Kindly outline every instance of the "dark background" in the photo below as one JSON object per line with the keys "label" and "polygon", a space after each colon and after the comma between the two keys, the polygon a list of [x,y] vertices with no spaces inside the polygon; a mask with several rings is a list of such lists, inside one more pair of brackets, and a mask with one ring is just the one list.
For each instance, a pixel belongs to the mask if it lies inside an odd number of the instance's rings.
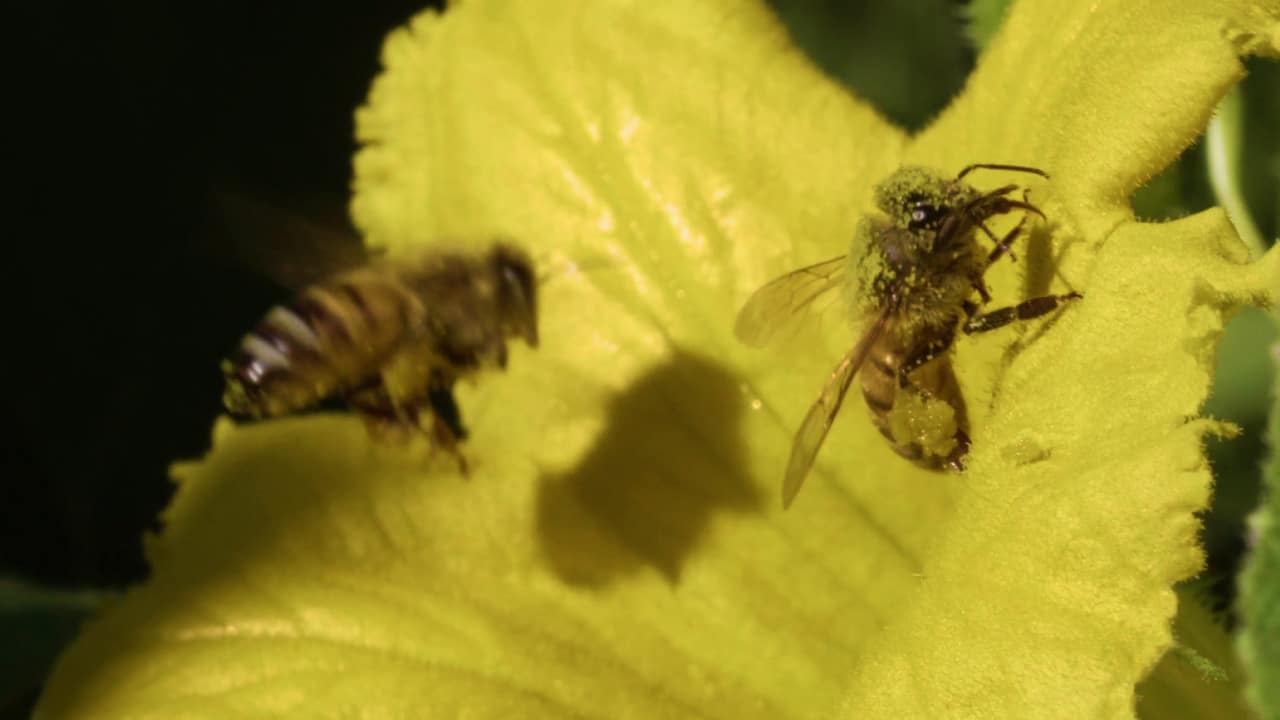
{"label": "dark background", "polygon": [[21,29],[27,49],[11,72],[9,113],[19,124],[10,137],[8,216],[10,226],[3,404],[10,428],[3,435],[0,572],[58,586],[120,586],[144,577],[140,537],[170,496],[165,470],[172,460],[197,456],[206,450],[221,391],[218,361],[282,291],[209,251],[210,193],[225,191],[329,205],[340,216],[347,195],[354,149],[353,117],[379,67],[378,56],[384,35],[424,8],[422,0],[364,3],[144,3],[36,9],[32,3],[10,31]]}
{"label": "dark background", "polygon": [[306,208],[342,222],[351,174],[354,111],[367,94],[385,34],[427,6],[422,0],[354,3],[16,3],[6,9],[3,170],[6,238],[0,297],[3,309],[3,426],[0,438],[0,583],[0,717],[28,717],[49,664],[103,595],[59,592],[76,588],[121,588],[146,576],[141,539],[172,495],[166,469],[173,460],[199,456],[208,449],[212,422],[220,410],[219,361],[270,304],[287,293],[216,252],[222,234],[235,231],[215,222],[210,195],[231,192]]}
{"label": "dark background", "polygon": [[[175,460],[200,456],[208,447],[212,421],[220,411],[219,359],[284,291],[216,251],[235,229],[218,224],[212,194],[231,192],[303,210],[330,224],[343,222],[354,154],[353,117],[376,73],[383,36],[432,3],[416,0],[354,3],[115,3],[105,6],[30,3],[8,10],[6,134],[4,157],[7,237],[4,272],[3,431],[0,444],[0,578],[16,577],[50,588],[121,588],[146,576],[140,542],[171,494],[166,467]],[[977,55],[960,31],[961,4],[948,0],[897,3],[772,0],[794,35],[823,67],[909,129],[923,126],[961,86]],[[1218,485],[1220,515],[1207,536],[1224,608],[1240,550],[1239,516],[1256,504],[1258,437],[1266,402],[1260,400],[1247,416],[1230,407],[1215,410],[1246,425],[1244,440],[1215,447],[1215,465],[1234,474]],[[1170,217],[1212,205],[1196,150],[1135,200],[1144,218]],[[28,709],[58,638],[73,635],[76,622],[65,620],[34,641],[48,647],[19,660],[24,681],[0,683],[0,715]],[[1259,213],[1266,236],[1275,234],[1275,207]],[[1251,191],[1276,198],[1273,170],[1270,187],[1252,182]]]}

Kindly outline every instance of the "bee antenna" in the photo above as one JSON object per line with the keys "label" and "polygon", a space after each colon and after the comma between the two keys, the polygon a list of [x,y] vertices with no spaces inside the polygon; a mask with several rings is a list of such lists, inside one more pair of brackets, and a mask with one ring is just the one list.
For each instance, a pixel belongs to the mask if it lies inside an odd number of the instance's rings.
{"label": "bee antenna", "polygon": [[983,163],[969,165],[963,168],[956,176],[956,180],[960,180],[968,174],[973,171],[981,169],[1010,171],[1015,172],[1021,172],[1038,175],[1047,179],[1050,177],[1047,172],[1034,167],[1018,165]]}

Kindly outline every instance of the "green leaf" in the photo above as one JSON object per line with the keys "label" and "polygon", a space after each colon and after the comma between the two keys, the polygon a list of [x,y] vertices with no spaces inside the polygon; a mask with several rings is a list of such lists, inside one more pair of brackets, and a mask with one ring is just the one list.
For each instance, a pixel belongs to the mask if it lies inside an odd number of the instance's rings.
{"label": "green leaf", "polygon": [[[1263,718],[1280,716],[1280,640],[1280,564],[1280,383],[1272,387],[1273,400],[1268,437],[1271,454],[1264,470],[1265,497],[1262,505],[1250,520],[1250,554],[1240,582],[1240,609],[1243,620],[1243,628],[1239,636],[1239,646],[1249,674],[1248,697]],[[1272,347],[1274,363],[1280,369],[1280,343]]]}
{"label": "green leaf", "polygon": [[1248,709],[1243,696],[1244,674],[1237,660],[1232,639],[1204,603],[1207,588],[1203,580],[1177,586],[1178,610],[1173,629],[1175,643],[1137,688],[1136,716],[1149,720],[1184,718],[1234,720],[1248,716]]}
{"label": "green leaf", "polygon": [[0,652],[0,709],[10,710],[19,697],[28,696],[36,690],[56,657],[75,636],[83,619],[107,599],[108,594],[94,591],[67,591],[44,588],[11,578],[0,578],[0,637],[6,638]]}
{"label": "green leaf", "polygon": [[1200,537],[1210,564],[1208,571],[1220,577],[1227,573],[1235,574],[1242,550],[1246,519],[1258,506],[1262,481],[1262,460],[1265,453],[1265,434],[1271,399],[1266,390],[1272,383],[1273,364],[1269,348],[1280,338],[1275,322],[1265,310],[1251,307],[1243,309],[1231,319],[1218,345],[1214,380],[1211,393],[1202,410],[1202,414],[1229,422],[1240,430],[1237,437],[1210,440],[1207,449],[1215,479],[1213,505],[1202,517],[1204,526]]}
{"label": "green leaf", "polygon": [[1280,85],[1280,63],[1273,58],[1259,59],[1246,63],[1250,74],[1241,85],[1244,109],[1244,162],[1241,168],[1241,178],[1246,204],[1264,239],[1272,241],[1280,235],[1280,94],[1275,91]]}
{"label": "green leaf", "polygon": [[965,6],[966,32],[974,46],[980,50],[985,49],[997,32],[1013,4],[1013,0],[970,0]]}
{"label": "green leaf", "polygon": [[[911,2],[873,2],[851,3],[844,0],[768,0],[798,44],[819,67],[884,113],[889,119],[911,131],[924,126],[958,92],[973,64],[972,52],[968,47],[952,0],[915,0]],[[928,42],[916,41],[927,36]]]}
{"label": "green leaf", "polygon": [[1226,211],[1242,240],[1255,256],[1261,256],[1267,246],[1252,218],[1245,203],[1240,183],[1240,170],[1243,136],[1243,112],[1241,94],[1238,87],[1227,94],[1219,104],[1218,109],[1210,123],[1207,135],[1207,148],[1208,170],[1216,197]]}

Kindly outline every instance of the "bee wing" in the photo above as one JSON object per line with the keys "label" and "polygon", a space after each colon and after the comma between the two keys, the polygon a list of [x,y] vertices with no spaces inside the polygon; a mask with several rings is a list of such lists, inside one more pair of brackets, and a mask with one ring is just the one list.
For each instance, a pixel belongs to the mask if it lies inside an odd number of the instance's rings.
{"label": "bee wing", "polygon": [[829,260],[795,270],[773,280],[755,291],[738,314],[735,324],[735,334],[740,341],[751,346],[763,346],[772,340],[789,319],[797,317],[801,311],[827,292],[841,284],[846,266],[846,256],[840,256]]}
{"label": "bee wing", "polygon": [[210,201],[211,220],[206,241],[209,252],[221,256],[230,256],[237,262],[293,291],[301,290],[315,282],[335,274],[367,263],[372,256],[356,233],[345,228],[341,220],[330,222],[247,195],[229,191],[213,192]]}
{"label": "bee wing", "polygon": [[783,483],[782,498],[784,509],[791,504],[807,476],[837,414],[852,380],[865,360],[871,348],[886,327],[890,316],[890,309],[885,309],[855,346],[844,356],[831,373],[817,399],[808,412],[794,439]]}

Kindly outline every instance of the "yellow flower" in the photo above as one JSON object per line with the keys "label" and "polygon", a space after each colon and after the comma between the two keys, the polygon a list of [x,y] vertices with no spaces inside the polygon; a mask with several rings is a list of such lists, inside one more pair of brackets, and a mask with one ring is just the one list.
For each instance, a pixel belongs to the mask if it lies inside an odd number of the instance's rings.
{"label": "yellow flower", "polygon": [[[1207,502],[1211,477],[1200,448],[1210,422],[1197,419],[1223,318],[1242,303],[1278,300],[1280,252],[1251,265],[1219,209],[1162,225],[1135,222],[1126,198],[1196,138],[1217,100],[1243,73],[1238,57],[1280,46],[1278,2],[1019,2],[962,94],[924,133],[910,139],[812,68],[762,4],[745,0],[468,0],[441,16],[426,12],[386,41],[385,68],[360,115],[354,216],[371,244],[397,253],[447,238],[519,237],[545,268],[540,349],[514,349],[509,371],[460,390],[471,478],[413,452],[372,447],[354,417],[297,418],[238,429],[220,422],[209,458],[174,469],[181,488],[150,551],[154,577],[96,622],[61,661],[38,710],[45,717],[808,717],[1130,717],[1136,684],[1170,646],[1175,583],[1201,567],[1193,513]],[[832,365],[855,339],[836,308],[777,350],[753,351],[732,338],[734,313],[751,291],[778,273],[844,253],[879,181],[906,163],[952,172],[973,161],[1031,164],[1053,175],[1033,195],[1049,223],[989,276],[997,303],[1073,288],[1086,297],[1051,319],[961,340],[955,360],[973,415],[973,450],[963,475],[929,474],[899,459],[875,432],[853,393],[797,503],[784,515],[776,498],[792,434]]]}

